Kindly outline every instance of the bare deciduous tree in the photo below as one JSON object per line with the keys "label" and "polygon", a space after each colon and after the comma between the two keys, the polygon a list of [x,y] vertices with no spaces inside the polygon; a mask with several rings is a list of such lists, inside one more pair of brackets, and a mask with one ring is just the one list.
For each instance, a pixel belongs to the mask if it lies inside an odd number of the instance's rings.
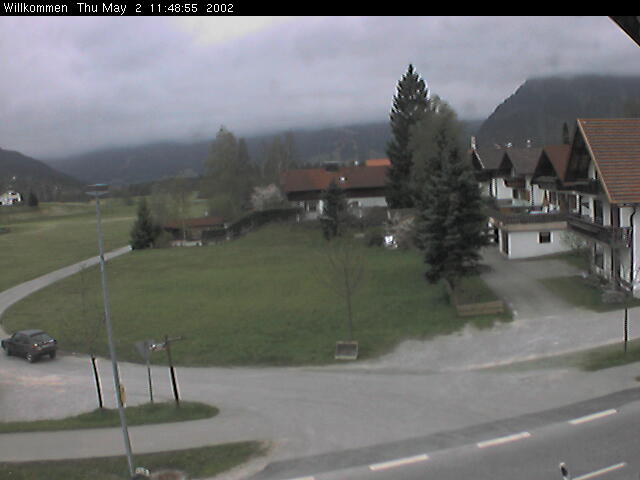
{"label": "bare deciduous tree", "polygon": [[89,352],[97,393],[99,408],[103,408],[103,399],[100,379],[96,360],[96,356],[100,339],[104,338],[105,333],[104,324],[104,319],[97,303],[93,303],[90,299],[90,291],[89,272],[86,265],[82,264],[78,273],[78,287],[76,291],[80,298],[80,323],[73,321],[72,316],[64,316],[60,324],[64,337],[68,338],[69,340],[82,343],[82,347]]}
{"label": "bare deciduous tree", "polygon": [[348,340],[353,341],[353,297],[363,283],[365,270],[365,262],[364,249],[350,234],[343,237],[339,237],[325,244],[323,251],[325,270],[319,276],[323,283],[337,295],[343,298],[346,304],[347,312]]}

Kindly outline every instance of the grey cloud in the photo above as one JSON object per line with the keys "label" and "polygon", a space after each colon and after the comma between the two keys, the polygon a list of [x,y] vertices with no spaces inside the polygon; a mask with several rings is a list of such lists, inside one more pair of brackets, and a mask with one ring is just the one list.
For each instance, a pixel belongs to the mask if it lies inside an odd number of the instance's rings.
{"label": "grey cloud", "polygon": [[221,123],[241,135],[291,128],[387,120],[397,81],[412,62],[433,91],[451,104],[462,118],[484,118],[528,78],[553,74],[598,73],[640,74],[639,49],[606,17],[539,18],[475,17],[305,17],[278,24],[223,43],[202,44],[168,17],[139,18],[91,17],[54,18],[0,17],[0,54],[5,61],[0,81],[0,146],[44,158],[114,145],[142,143],[146,141],[213,137]]}

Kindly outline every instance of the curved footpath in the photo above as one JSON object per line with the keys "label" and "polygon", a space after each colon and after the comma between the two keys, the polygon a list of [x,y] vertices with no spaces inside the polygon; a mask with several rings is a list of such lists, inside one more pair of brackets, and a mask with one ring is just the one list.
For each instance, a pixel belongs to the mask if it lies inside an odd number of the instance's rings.
{"label": "curved footpath", "polygon": [[[83,268],[92,266],[99,263],[99,257],[97,256],[86,260],[41,276],[6,290],[0,293],[0,317],[10,306],[36,291],[52,284],[57,281],[65,278],[79,272]],[[107,253],[105,253],[105,261],[106,261],[132,251],[130,246],[125,246]],[[4,337],[7,336],[0,323],[0,336]]]}
{"label": "curved footpath", "polygon": [[[543,291],[535,279],[540,275],[560,275],[563,267],[559,261],[503,262],[487,253],[493,271],[486,274],[487,281],[499,292],[524,289],[525,294],[511,298],[516,320],[489,330],[466,329],[461,333],[424,341],[407,341],[390,354],[375,360],[337,366],[282,368],[177,368],[181,397],[217,405],[222,413],[213,419],[172,424],[130,427],[134,456],[139,453],[187,448],[245,440],[260,440],[272,443],[269,455],[224,478],[244,478],[268,464],[278,466],[279,478],[295,478],[300,458],[330,458],[329,467],[337,461],[332,456],[341,452],[341,464],[357,462],[364,450],[384,458],[384,445],[402,445],[444,432],[455,432],[456,441],[463,442],[487,428],[487,435],[505,430],[510,419],[563,407],[563,414],[581,416],[585,399],[604,398],[617,391],[634,391],[639,385],[637,364],[588,373],[568,368],[499,370],[481,367],[579,349],[620,339],[619,313],[595,314],[565,305]],[[84,356],[62,355],[55,361],[43,361],[33,365],[13,357],[0,359],[0,421],[67,416],[96,408],[95,390],[89,364]],[[123,455],[121,431],[117,428],[62,432],[0,434],[0,461],[19,461]],[[0,311],[39,288],[78,271],[85,261],[0,293]],[[143,365],[119,364],[129,404],[148,402],[146,371]],[[158,401],[173,399],[166,368],[153,366],[154,398]],[[108,360],[100,360],[106,406],[113,408],[115,400]],[[635,393],[624,401],[637,401]],[[631,324],[637,325],[634,311]],[[608,408],[605,401],[598,408]]]}

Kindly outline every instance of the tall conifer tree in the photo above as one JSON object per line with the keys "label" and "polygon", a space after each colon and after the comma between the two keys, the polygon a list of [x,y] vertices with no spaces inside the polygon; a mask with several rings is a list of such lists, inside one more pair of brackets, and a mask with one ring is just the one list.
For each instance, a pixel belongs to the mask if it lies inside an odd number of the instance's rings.
{"label": "tall conifer tree", "polygon": [[432,283],[442,279],[448,280],[454,288],[458,285],[460,278],[474,270],[480,259],[480,248],[487,244],[486,225],[487,220],[484,211],[479,188],[470,162],[465,155],[459,141],[457,122],[454,115],[445,115],[435,125],[429,156],[425,161],[426,174],[417,200],[419,212],[417,222],[417,234],[416,243],[423,252],[426,266],[425,278]]}
{"label": "tall conifer tree", "polygon": [[323,203],[323,209],[321,221],[323,232],[325,239],[330,240],[335,237],[341,235],[343,229],[343,225],[347,208],[346,197],[344,191],[332,180],[327,189],[323,193],[322,197]]}
{"label": "tall conifer tree", "polygon": [[425,83],[414,70],[413,65],[410,64],[407,71],[398,83],[390,118],[392,138],[387,147],[387,154],[391,162],[391,166],[388,175],[386,200],[390,208],[409,208],[414,206],[413,193],[411,186],[412,154],[410,147],[411,133],[412,128],[425,114],[429,109],[428,90]]}
{"label": "tall conifer tree", "polygon": [[154,224],[150,211],[147,204],[146,199],[142,198],[139,203],[136,222],[135,222],[130,234],[131,244],[132,249],[144,249],[153,247],[154,242],[160,233],[160,228]]}

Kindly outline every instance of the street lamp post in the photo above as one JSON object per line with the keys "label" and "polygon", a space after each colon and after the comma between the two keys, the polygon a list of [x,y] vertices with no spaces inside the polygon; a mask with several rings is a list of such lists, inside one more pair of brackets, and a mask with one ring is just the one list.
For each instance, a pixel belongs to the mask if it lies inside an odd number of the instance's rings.
{"label": "street lamp post", "polygon": [[104,184],[88,185],[86,193],[91,196],[95,197],[96,204],[97,230],[101,278],[103,297],[105,322],[112,365],[116,397],[120,420],[124,441],[130,475],[132,478],[134,474],[133,458],[132,455],[131,446],[121,395],[121,388],[118,368],[115,349],[113,340],[112,327],[110,317],[109,303],[105,264],[103,238],[101,226],[101,215],[99,198],[108,192],[108,185]]}

